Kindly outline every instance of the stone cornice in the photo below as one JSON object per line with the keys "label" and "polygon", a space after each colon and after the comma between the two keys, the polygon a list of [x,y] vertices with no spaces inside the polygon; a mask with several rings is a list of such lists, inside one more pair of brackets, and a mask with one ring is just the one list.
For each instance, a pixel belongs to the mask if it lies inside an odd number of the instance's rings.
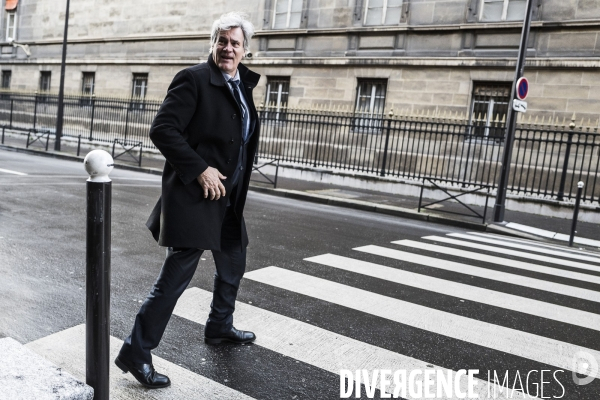
{"label": "stone cornice", "polygon": [[[457,31],[490,30],[519,30],[523,27],[521,22],[478,23],[468,23],[448,25],[404,25],[381,27],[357,27],[335,28],[303,29],[273,30],[261,30],[256,32],[254,38],[274,36],[320,35],[371,34],[384,34],[414,32]],[[174,33],[160,33],[102,38],[69,38],[68,44],[81,44],[127,42],[153,41],[202,40],[207,40],[211,37],[209,33],[201,32],[192,32],[188,33],[176,32]],[[592,20],[552,21],[532,21],[532,29],[541,29],[586,28],[591,29],[596,28],[600,29],[600,20]],[[41,40],[23,41],[21,42],[30,46],[53,45],[62,45],[62,38],[54,38]],[[0,45],[8,45],[8,42],[0,42]]]}
{"label": "stone cornice", "polygon": [[[515,59],[503,57],[370,57],[299,57],[287,58],[263,57],[244,61],[245,65],[264,66],[326,66],[330,67],[343,66],[377,66],[384,67],[395,66],[418,67],[445,67],[514,68],[516,63]],[[148,65],[152,66],[171,65],[187,66],[196,64],[204,61],[207,58],[203,55],[195,58],[175,58],[153,59],[140,58],[106,59],[102,58],[78,59],[68,59],[66,64],[73,65]],[[527,68],[548,68],[583,69],[600,68],[600,58],[541,58],[528,58],[526,64]],[[0,64],[7,65],[11,64],[16,65],[60,65],[60,58],[46,59],[0,59]]]}

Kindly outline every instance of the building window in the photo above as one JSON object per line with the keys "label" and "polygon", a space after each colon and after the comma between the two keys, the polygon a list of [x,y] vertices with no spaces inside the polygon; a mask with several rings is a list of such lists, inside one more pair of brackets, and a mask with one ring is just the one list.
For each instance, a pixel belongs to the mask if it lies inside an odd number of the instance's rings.
{"label": "building window", "polygon": [[275,0],[275,6],[273,12],[273,29],[291,29],[300,27],[303,3],[303,0]]}
{"label": "building window", "polygon": [[95,72],[83,72],[82,77],[82,95],[87,96],[91,96],[94,94],[95,84]]}
{"label": "building window", "polygon": [[366,0],[364,19],[364,25],[394,25],[399,23],[401,18],[403,0]]}
{"label": "building window", "polygon": [[95,85],[95,72],[83,72],[82,75],[82,91],[81,89],[82,96],[79,103],[83,106],[88,106],[92,105],[92,97],[94,93]]}
{"label": "building window", "polygon": [[6,12],[6,41],[15,40],[16,40],[17,21],[16,16],[16,12],[12,11],[13,12]]}
{"label": "building window", "polygon": [[[148,73],[133,73],[132,90],[132,98],[138,100],[144,100],[147,92],[148,84]],[[131,109],[144,109],[144,101],[131,101]]]}
{"label": "building window", "polygon": [[[11,80],[12,72],[10,71],[2,71],[1,80],[1,87],[2,91],[9,91],[10,89]],[[4,93],[0,94],[0,99],[9,99],[10,95],[7,93]]]}
{"label": "building window", "polygon": [[265,102],[267,106],[280,107],[287,107],[289,93],[290,77],[267,77],[267,90]]}
{"label": "building window", "polygon": [[141,99],[145,98],[147,92],[148,82],[148,73],[134,73],[133,76],[132,93],[132,97]]}
{"label": "building window", "polygon": [[387,86],[387,80],[381,79],[358,79],[357,84],[357,92],[355,114],[357,117],[354,122],[354,129],[365,130],[380,130],[384,111]]}
{"label": "building window", "polygon": [[283,108],[287,108],[290,82],[290,77],[267,77],[267,88],[265,102],[267,107],[265,117],[267,120],[274,121],[281,121],[285,119],[285,113],[280,111]]}
{"label": "building window", "polygon": [[51,83],[51,71],[41,71],[40,78],[39,87],[39,91],[42,92],[48,92],[50,91]]}
{"label": "building window", "polygon": [[37,98],[42,102],[46,102],[49,100],[49,96],[47,96],[47,94],[50,90],[51,86],[51,71],[40,71],[39,91],[43,94]]}
{"label": "building window", "polygon": [[12,72],[10,71],[2,71],[1,82],[1,89],[5,90],[9,90],[10,88]]}
{"label": "building window", "polygon": [[504,124],[510,100],[510,92],[512,88],[512,83],[474,82],[471,112],[471,124],[473,127],[472,134],[479,137],[500,138],[504,137]]}
{"label": "building window", "polygon": [[501,21],[518,21],[524,19],[526,8],[526,0],[481,0],[481,9],[480,20],[488,22]]}
{"label": "building window", "polygon": [[358,79],[357,90],[356,112],[366,114],[370,116],[382,116],[384,111],[387,84],[387,80],[381,79]]}

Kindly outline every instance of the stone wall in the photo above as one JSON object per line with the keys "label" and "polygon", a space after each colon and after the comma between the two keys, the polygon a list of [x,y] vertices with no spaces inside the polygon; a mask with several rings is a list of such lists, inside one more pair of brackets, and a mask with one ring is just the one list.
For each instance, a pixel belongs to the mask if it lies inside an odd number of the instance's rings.
{"label": "stone wall", "polygon": [[[264,101],[266,80],[264,76],[289,76],[291,80],[289,103],[293,106],[327,105],[353,107],[356,95],[357,78],[381,78],[388,79],[386,113],[391,107],[397,112],[422,110],[467,113],[470,106],[473,82],[485,81],[512,82],[520,34],[520,22],[479,24],[477,17],[482,0],[405,0],[401,22],[396,26],[366,27],[361,24],[365,0],[304,0],[300,30],[271,30],[274,0],[215,0],[209,3],[198,0],[178,0],[170,3],[160,0],[78,0],[71,3],[69,30],[68,63],[65,83],[67,92],[80,92],[83,72],[96,72],[96,94],[127,96],[131,91],[133,73],[148,73],[148,96],[162,99],[173,76],[178,70],[205,60],[209,51],[208,37],[212,21],[225,11],[235,9],[247,12],[258,31],[250,46],[253,56],[247,63],[263,76],[255,92],[256,103]],[[526,71],[531,83],[529,112],[546,117],[570,118],[574,114],[596,120],[600,107],[600,60],[600,0],[543,0],[536,3]],[[19,25],[18,41],[29,44],[32,55],[29,59],[21,49],[14,49],[2,41],[5,29],[0,29],[0,69],[12,71],[11,89],[32,91],[38,89],[40,71],[52,71],[51,90],[58,91],[62,34],[64,21],[64,3],[47,0],[22,0],[18,10]],[[2,10],[0,28],[6,19]]]}

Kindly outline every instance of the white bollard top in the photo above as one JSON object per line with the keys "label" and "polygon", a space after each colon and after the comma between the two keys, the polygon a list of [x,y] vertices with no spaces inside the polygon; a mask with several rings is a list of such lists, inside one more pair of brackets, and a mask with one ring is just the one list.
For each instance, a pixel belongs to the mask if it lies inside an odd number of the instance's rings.
{"label": "white bollard top", "polygon": [[584,187],[584,183],[585,182],[581,181],[579,182],[578,183],[578,188],[582,188]]}
{"label": "white bollard top", "polygon": [[112,182],[108,176],[114,167],[114,163],[113,159],[109,153],[103,150],[93,150],[87,154],[84,160],[84,166],[89,175],[89,179],[86,181],[97,182]]}

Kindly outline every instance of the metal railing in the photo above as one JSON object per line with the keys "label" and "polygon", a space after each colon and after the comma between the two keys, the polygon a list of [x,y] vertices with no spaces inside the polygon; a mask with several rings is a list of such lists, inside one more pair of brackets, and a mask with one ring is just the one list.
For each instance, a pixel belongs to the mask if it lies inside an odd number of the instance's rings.
{"label": "metal railing", "polygon": [[[148,136],[149,127],[161,104],[161,101],[149,100],[73,95],[64,95],[64,115],[63,136],[76,138],[80,136],[89,140],[113,144],[116,138],[124,143],[135,142],[142,142],[145,148],[154,148]],[[44,130],[55,131],[58,99],[57,94],[47,93],[22,93],[0,92],[0,124],[13,128]]]}
{"label": "metal railing", "polygon": [[[278,158],[282,161],[318,167],[360,172],[365,174],[403,178],[421,181],[429,179],[449,185],[465,187],[488,186],[496,188],[503,149],[504,122],[500,120],[490,122],[478,117],[468,121],[464,116],[425,115],[401,116],[388,115],[384,118],[371,118],[354,113],[337,111],[285,109],[277,112],[264,108],[260,111],[262,123],[259,153],[264,157]],[[576,128],[573,120],[570,126],[548,125],[544,123],[522,123],[518,125],[513,153],[509,191],[516,194],[533,195],[549,199],[574,200],[578,181],[585,181],[586,188],[583,198],[586,202],[598,202],[600,195],[600,183],[597,178],[600,171],[600,135],[595,128]]]}
{"label": "metal railing", "polygon": [[[467,187],[486,186],[496,188],[503,148],[504,120],[489,121],[479,115],[471,119],[457,115],[395,115],[391,113],[373,118],[372,114],[338,110],[258,107],[262,124],[259,157],[304,165],[357,172],[375,176],[396,177],[420,181],[428,179],[451,186]],[[600,135],[597,127],[583,127],[583,121],[576,125],[574,119],[569,123],[520,121],[517,128],[508,190],[513,193],[558,200],[575,200],[578,180],[586,183],[582,200],[587,203],[598,203],[600,196]],[[160,106],[161,101],[87,96],[65,96],[64,136],[80,137],[113,145],[117,140],[127,146],[142,144],[145,149],[154,148],[148,136],[150,125]],[[55,131],[57,96],[49,93],[31,94],[0,92],[0,126]]]}

